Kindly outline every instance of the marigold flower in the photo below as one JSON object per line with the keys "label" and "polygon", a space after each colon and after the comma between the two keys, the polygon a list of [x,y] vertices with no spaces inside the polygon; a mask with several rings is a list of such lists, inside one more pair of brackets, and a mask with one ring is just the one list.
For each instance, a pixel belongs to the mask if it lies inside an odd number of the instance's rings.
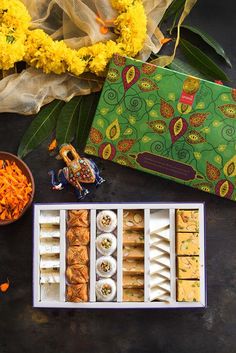
{"label": "marigold flower", "polygon": [[78,76],[87,71],[91,71],[97,75],[103,75],[106,67],[113,54],[116,53],[130,56],[134,56],[142,49],[146,36],[147,21],[145,11],[141,0],[111,0],[113,7],[119,12],[118,16],[114,21],[115,29],[119,36],[116,41],[110,40],[104,43],[100,42],[90,46],[81,48],[77,50],[67,47],[64,41],[60,41],[54,40],[41,29],[28,30],[31,18],[25,6],[18,0],[0,0],[0,69],[7,70],[14,66],[17,61],[24,60],[30,65],[36,68],[41,69],[46,73],[54,73],[59,74],[69,72]]}

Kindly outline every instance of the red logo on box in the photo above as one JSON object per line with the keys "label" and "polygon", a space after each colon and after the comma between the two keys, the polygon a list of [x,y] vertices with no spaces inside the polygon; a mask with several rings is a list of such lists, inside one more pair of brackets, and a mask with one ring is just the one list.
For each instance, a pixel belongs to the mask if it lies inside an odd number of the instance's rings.
{"label": "red logo on box", "polygon": [[194,101],[195,94],[189,94],[185,92],[182,92],[180,99],[180,102],[184,104],[192,106]]}

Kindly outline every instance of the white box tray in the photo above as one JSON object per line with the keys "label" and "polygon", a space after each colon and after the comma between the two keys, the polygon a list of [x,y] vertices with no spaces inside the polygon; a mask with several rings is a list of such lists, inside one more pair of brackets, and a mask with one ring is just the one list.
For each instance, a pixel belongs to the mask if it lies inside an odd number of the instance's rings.
{"label": "white box tray", "polygon": [[[200,203],[122,203],[118,204],[104,203],[72,203],[68,204],[34,204],[34,243],[33,266],[33,303],[34,307],[81,308],[189,308],[206,307],[205,251],[205,223],[204,204]],[[177,209],[194,210],[199,210],[199,229],[200,251],[199,257],[200,269],[200,302],[177,302],[176,297],[176,267],[175,234],[175,213]],[[67,210],[88,209],[90,213],[90,248],[89,302],[75,303],[66,301],[66,228]],[[144,302],[123,302],[122,284],[123,264],[123,210],[144,210]],[[95,287],[96,279],[96,248],[95,244],[96,234],[96,215],[98,211],[107,209],[115,211],[117,215],[117,249],[116,253],[117,265],[116,281],[117,293],[115,300],[111,302],[102,302],[96,301]],[[54,240],[52,252],[57,251],[59,242],[59,254],[53,254],[53,261],[57,266],[53,271],[59,271],[59,282],[58,284],[58,274],[55,278],[55,283],[40,283],[40,263],[42,263],[42,254],[47,237]],[[150,281],[150,271],[154,268],[156,273],[154,281]],[[48,267],[47,255],[51,252],[47,245],[45,249],[46,265]],[[158,225],[158,232],[154,236],[156,222]],[[165,289],[169,290],[169,294],[167,299]],[[151,301],[156,297],[158,301]],[[155,257],[159,259],[156,263]],[[159,288],[158,283],[162,283]],[[58,269],[58,261],[60,265]]]}

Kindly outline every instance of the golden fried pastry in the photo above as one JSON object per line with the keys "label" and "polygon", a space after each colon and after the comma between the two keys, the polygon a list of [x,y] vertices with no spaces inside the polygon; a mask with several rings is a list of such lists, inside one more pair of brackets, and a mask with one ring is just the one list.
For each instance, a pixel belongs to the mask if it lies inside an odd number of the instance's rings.
{"label": "golden fried pastry", "polygon": [[87,284],[83,283],[79,283],[81,284],[69,285],[67,287],[67,291],[66,298],[67,296],[67,301],[72,302],[77,302],[75,303],[82,302],[87,302],[88,300],[88,288]]}
{"label": "golden fried pastry", "polygon": [[67,267],[66,274],[68,282],[72,284],[87,283],[89,278],[89,273],[88,266],[80,264],[74,264],[76,265],[71,265]]}
{"label": "golden fried pastry", "polygon": [[72,210],[67,214],[69,214],[68,221],[68,227],[73,227],[77,226],[82,227],[89,227],[89,211],[87,210]]}
{"label": "golden fried pastry", "polygon": [[88,250],[86,246],[69,246],[67,250],[67,261],[68,265],[79,264],[86,264],[88,261]]}
{"label": "golden fried pastry", "polygon": [[123,225],[124,229],[143,229],[144,227],[144,211],[142,210],[124,210],[123,215]]}
{"label": "golden fried pastry", "polygon": [[90,238],[90,233],[89,228],[81,227],[75,226],[77,227],[73,227],[68,230],[66,235],[70,245],[72,246],[77,245],[88,245]]}

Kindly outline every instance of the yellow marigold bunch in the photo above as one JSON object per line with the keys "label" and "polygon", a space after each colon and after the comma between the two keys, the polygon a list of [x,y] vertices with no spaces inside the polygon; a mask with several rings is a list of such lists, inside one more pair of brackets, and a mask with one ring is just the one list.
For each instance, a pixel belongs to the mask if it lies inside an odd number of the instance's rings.
{"label": "yellow marigold bunch", "polygon": [[123,13],[118,16],[114,23],[116,27],[116,31],[119,31],[120,36],[116,42],[121,43],[125,54],[128,56],[134,56],[142,49],[144,41],[146,37],[146,31],[147,21],[145,13],[143,6],[141,2],[137,0],[133,6],[128,6],[127,10]]}
{"label": "yellow marigold bunch", "polygon": [[146,35],[146,17],[143,5],[141,0],[111,0],[113,7],[120,13],[114,23],[119,37],[116,42],[111,40],[107,41],[106,43],[100,42],[93,45],[75,50],[67,47],[64,41],[55,41],[42,30],[38,29],[30,31],[28,29],[31,19],[24,5],[18,0],[0,0],[0,69],[8,69],[14,66],[14,63],[20,60],[24,60],[30,65],[41,69],[46,73],[52,73],[60,74],[66,72],[70,72],[78,76],[87,71],[90,71],[98,75],[102,74],[114,53],[124,54],[130,56],[135,56],[142,48]]}
{"label": "yellow marigold bunch", "polygon": [[30,15],[25,7],[20,1],[16,0],[0,0],[0,69],[8,70],[13,67],[15,63],[23,59],[25,51],[24,43],[26,38],[26,31],[29,26],[31,19]]}
{"label": "yellow marigold bunch", "polygon": [[12,39],[12,35],[9,35],[9,43],[7,40],[5,35],[0,32],[0,69],[8,70],[9,69],[13,67],[14,67],[14,63],[19,61],[23,59],[25,51],[24,42],[25,41],[21,39],[15,40],[17,39]]}
{"label": "yellow marigold bunch", "polygon": [[119,12],[123,12],[124,11],[130,6],[133,4],[133,0],[112,0],[112,7],[119,11]]}
{"label": "yellow marigold bunch", "polygon": [[14,28],[23,32],[25,32],[28,28],[30,24],[31,18],[26,8],[22,2],[18,0],[0,0],[0,27],[3,23],[4,24],[10,29]]}
{"label": "yellow marigold bunch", "polygon": [[25,42],[26,50],[25,54],[24,59],[28,64],[37,68],[42,68],[45,73],[56,72],[54,73],[60,74],[66,71],[66,65],[64,59],[66,54],[67,48],[64,42],[54,41],[44,31],[40,29],[35,29],[37,30],[30,31]]}
{"label": "yellow marigold bunch", "polygon": [[112,57],[114,53],[121,53],[120,46],[115,43],[114,41],[110,40],[105,43],[101,43],[101,42],[87,48],[87,55],[91,58],[88,62],[88,66],[89,70],[90,71],[98,75],[102,75],[106,67],[108,62]]}

